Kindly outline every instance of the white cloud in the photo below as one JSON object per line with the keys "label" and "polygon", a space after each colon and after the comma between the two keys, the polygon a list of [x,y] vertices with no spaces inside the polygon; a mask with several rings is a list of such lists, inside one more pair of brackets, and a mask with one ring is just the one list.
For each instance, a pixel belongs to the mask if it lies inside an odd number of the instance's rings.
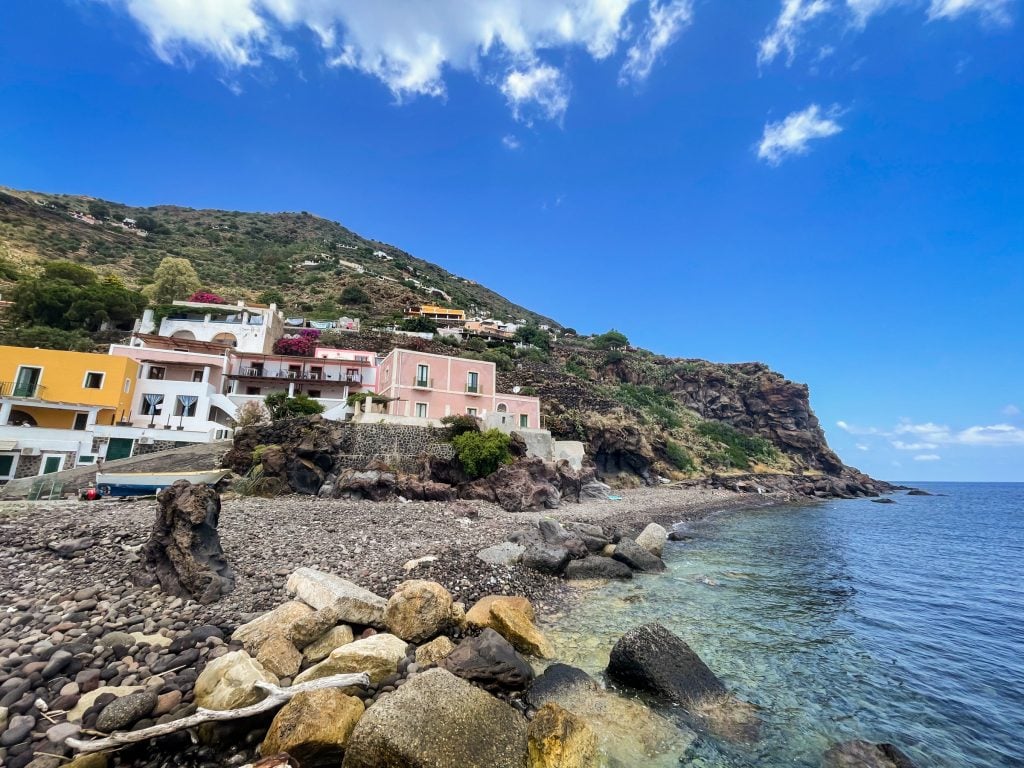
{"label": "white cloud", "polygon": [[792,63],[800,35],[807,24],[815,18],[829,10],[832,6],[825,0],[783,0],[781,11],[773,26],[759,44],[758,64],[770,64],[784,49],[787,53],[787,64]]}
{"label": "white cloud", "polygon": [[963,430],[955,435],[956,442],[969,445],[1005,446],[1010,445],[1024,445],[1024,430],[1007,424],[998,424],[989,426],[974,426]]}
{"label": "white cloud", "polygon": [[568,83],[561,70],[548,65],[541,64],[522,70],[514,70],[508,73],[500,87],[517,119],[530,122],[532,115],[538,113],[547,119],[560,120],[569,106]]}
{"label": "white cloud", "polygon": [[503,136],[501,140],[502,143],[507,149],[514,150],[518,149],[522,146],[520,141],[514,134],[508,134]]}
{"label": "white cloud", "polygon": [[942,19],[953,19],[968,13],[978,13],[984,21],[995,24],[1005,25],[1010,23],[1009,7],[1012,0],[932,0],[928,12],[929,20]]}
{"label": "white cloud", "polygon": [[1018,416],[1021,414],[1021,409],[1016,405],[1012,404],[1008,404],[1000,411],[1003,415],[1011,417]]}
{"label": "white cloud", "polygon": [[866,452],[870,450],[870,448],[867,444],[861,443],[857,443],[855,447],[859,450],[862,451]]}
{"label": "white cloud", "polygon": [[922,462],[926,462],[937,461],[941,460],[941,456],[936,454],[924,454],[920,455],[913,456],[914,461]]}
{"label": "white cloud", "polygon": [[693,17],[692,0],[671,0],[663,4],[655,0],[650,0],[648,23],[636,42],[627,50],[626,61],[621,68],[619,80],[620,84],[641,81],[647,78],[661,53],[673,43],[684,28],[690,24]]}
{"label": "white cloud", "polygon": [[391,0],[385,3],[341,0],[95,0],[125,9],[146,33],[156,54],[166,62],[186,62],[192,53],[212,57],[231,70],[260,64],[265,57],[294,58],[295,50],[284,43],[284,37],[306,29],[316,35],[328,65],[350,68],[381,80],[399,101],[417,95],[440,97],[446,94],[445,76],[451,71],[468,72],[501,88],[515,110],[531,100],[541,106],[540,112],[557,119],[566,111],[568,87],[564,74],[543,59],[558,51],[581,49],[598,61],[614,55],[624,41],[630,43],[620,77],[631,82],[646,78],[659,55],[674,42],[692,17],[692,0],[647,0],[645,17],[631,21],[632,12],[643,0]]}
{"label": "white cloud", "polygon": [[788,156],[807,153],[809,141],[825,138],[839,133],[843,130],[836,120],[839,110],[835,105],[825,113],[816,103],[803,110],[792,113],[783,120],[766,124],[762,138],[758,146],[758,157],[776,167]]}
{"label": "white cloud", "polygon": [[913,451],[930,450],[937,448],[938,444],[925,442],[906,443],[900,440],[896,440],[891,443],[893,447],[899,450]]}

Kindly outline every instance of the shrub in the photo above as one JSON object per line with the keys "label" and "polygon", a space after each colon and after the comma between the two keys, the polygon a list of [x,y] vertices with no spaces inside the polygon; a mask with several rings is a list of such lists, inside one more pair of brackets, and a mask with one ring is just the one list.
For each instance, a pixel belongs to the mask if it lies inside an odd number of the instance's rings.
{"label": "shrub", "polygon": [[730,425],[723,422],[705,421],[697,425],[697,433],[722,445],[724,449],[717,454],[718,461],[734,468],[750,469],[751,459],[772,460],[777,456],[777,450],[766,440],[757,436],[746,435]]}
{"label": "shrub", "polygon": [[258,301],[263,304],[274,304],[279,308],[283,308],[285,301],[283,294],[277,290],[272,289],[262,292],[258,297]]}
{"label": "shrub", "polygon": [[189,298],[188,301],[192,302],[210,304],[225,304],[226,302],[223,298],[216,294],[205,290],[195,291]]}
{"label": "shrub", "polygon": [[317,343],[317,338],[308,336],[289,336],[278,339],[273,346],[273,353],[281,355],[303,357],[309,357],[314,354]]}
{"label": "shrub", "polygon": [[480,422],[476,417],[466,414],[452,414],[441,419],[442,424],[449,428],[453,438],[468,432],[480,432]]}
{"label": "shrub", "polygon": [[542,330],[536,324],[528,324],[518,328],[515,334],[516,340],[524,344],[529,344],[537,347],[546,350],[550,347],[550,336],[547,332]]}
{"label": "shrub", "polygon": [[613,365],[621,362],[624,358],[624,353],[620,350],[614,349],[608,351],[605,356],[604,361],[604,365]]}
{"label": "shrub", "polygon": [[371,298],[367,292],[360,286],[356,285],[349,285],[344,288],[340,295],[340,299],[341,303],[348,305],[371,304]]}
{"label": "shrub", "polygon": [[628,338],[622,333],[613,329],[605,333],[594,337],[593,344],[596,348],[604,350],[621,348],[628,346]]}
{"label": "shrub", "polygon": [[665,448],[665,454],[670,464],[677,469],[681,471],[690,472],[696,468],[694,462],[688,451],[677,443],[667,440]]}
{"label": "shrub", "polygon": [[471,351],[482,352],[480,353],[487,351],[488,347],[484,339],[477,337],[471,337],[464,342],[464,348]]}
{"label": "shrub", "polygon": [[286,392],[275,392],[268,394],[265,398],[265,403],[272,419],[276,420],[323,413],[324,408],[320,403],[303,393],[297,393],[294,397],[289,397]]}
{"label": "shrub", "polygon": [[419,316],[403,319],[400,329],[412,332],[436,333],[438,327],[436,322],[431,319],[426,317]]}
{"label": "shrub", "polygon": [[50,349],[67,351],[92,352],[96,346],[92,340],[81,330],[68,331],[40,325],[25,327],[19,327],[8,329],[0,334],[0,343],[10,346]]}
{"label": "shrub", "polygon": [[239,429],[261,425],[267,423],[270,419],[270,415],[263,403],[256,401],[247,401],[238,408],[235,420],[235,426]]}
{"label": "shrub", "polygon": [[495,363],[497,370],[509,372],[514,368],[514,364],[511,358],[503,351],[495,349],[490,349],[482,353],[481,359],[485,361]]}
{"label": "shrub", "polygon": [[656,422],[668,428],[675,428],[682,425],[682,421],[677,411],[678,404],[669,394],[645,385],[621,384],[615,392],[616,399],[623,404],[631,406],[641,411]]}
{"label": "shrub", "polygon": [[252,496],[271,497],[279,495],[284,489],[280,479],[266,476],[262,464],[256,463],[244,476],[233,483],[230,489],[242,496]]}
{"label": "shrub", "polygon": [[463,470],[469,477],[474,479],[489,476],[501,466],[513,462],[510,450],[511,439],[508,435],[496,429],[492,429],[485,432],[466,432],[453,438],[452,444]]}

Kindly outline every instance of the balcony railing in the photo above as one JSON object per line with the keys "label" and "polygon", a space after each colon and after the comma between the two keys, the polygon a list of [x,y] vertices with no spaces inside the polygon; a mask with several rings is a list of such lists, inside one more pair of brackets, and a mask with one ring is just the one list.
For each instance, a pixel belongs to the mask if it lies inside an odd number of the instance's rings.
{"label": "balcony railing", "polygon": [[467,384],[465,390],[466,394],[478,395],[482,395],[482,386],[478,385]]}
{"label": "balcony railing", "polygon": [[327,381],[348,384],[362,384],[362,374],[335,373],[318,371],[265,370],[261,368],[240,368],[237,373],[229,374],[233,377],[301,381]]}
{"label": "balcony railing", "polygon": [[418,377],[414,379],[413,387],[421,389],[430,389],[434,388],[434,379],[423,379]]}
{"label": "balcony railing", "polygon": [[0,396],[20,398],[37,399],[41,398],[46,391],[46,387],[38,384],[32,385],[21,382],[0,382]]}

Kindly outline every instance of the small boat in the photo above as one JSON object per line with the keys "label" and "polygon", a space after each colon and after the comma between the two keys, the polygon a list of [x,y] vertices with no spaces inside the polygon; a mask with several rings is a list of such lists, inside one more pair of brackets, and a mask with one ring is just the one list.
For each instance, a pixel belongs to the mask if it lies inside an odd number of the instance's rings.
{"label": "small boat", "polygon": [[218,482],[230,472],[226,469],[176,472],[98,472],[96,476],[96,486],[101,496],[140,496],[154,494],[180,480],[187,480],[193,484],[206,483],[211,485]]}

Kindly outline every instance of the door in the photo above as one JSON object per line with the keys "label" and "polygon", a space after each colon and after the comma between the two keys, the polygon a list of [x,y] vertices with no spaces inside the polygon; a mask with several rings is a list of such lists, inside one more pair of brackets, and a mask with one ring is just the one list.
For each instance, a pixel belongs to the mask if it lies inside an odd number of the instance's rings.
{"label": "door", "polygon": [[110,438],[108,445],[105,460],[108,461],[130,457],[132,454],[134,440],[127,438]]}
{"label": "door", "polygon": [[39,474],[42,475],[58,472],[62,469],[65,456],[62,454],[44,454],[42,457],[41,469]]}
{"label": "door", "polygon": [[88,423],[88,413],[76,413],[74,417],[73,429],[77,431],[82,431],[86,430]]}
{"label": "door", "polygon": [[14,396],[19,397],[35,397],[37,391],[42,369],[40,368],[22,366],[18,371],[14,389]]}
{"label": "door", "polygon": [[18,456],[15,454],[0,454],[0,483],[5,483],[14,478],[16,471]]}

